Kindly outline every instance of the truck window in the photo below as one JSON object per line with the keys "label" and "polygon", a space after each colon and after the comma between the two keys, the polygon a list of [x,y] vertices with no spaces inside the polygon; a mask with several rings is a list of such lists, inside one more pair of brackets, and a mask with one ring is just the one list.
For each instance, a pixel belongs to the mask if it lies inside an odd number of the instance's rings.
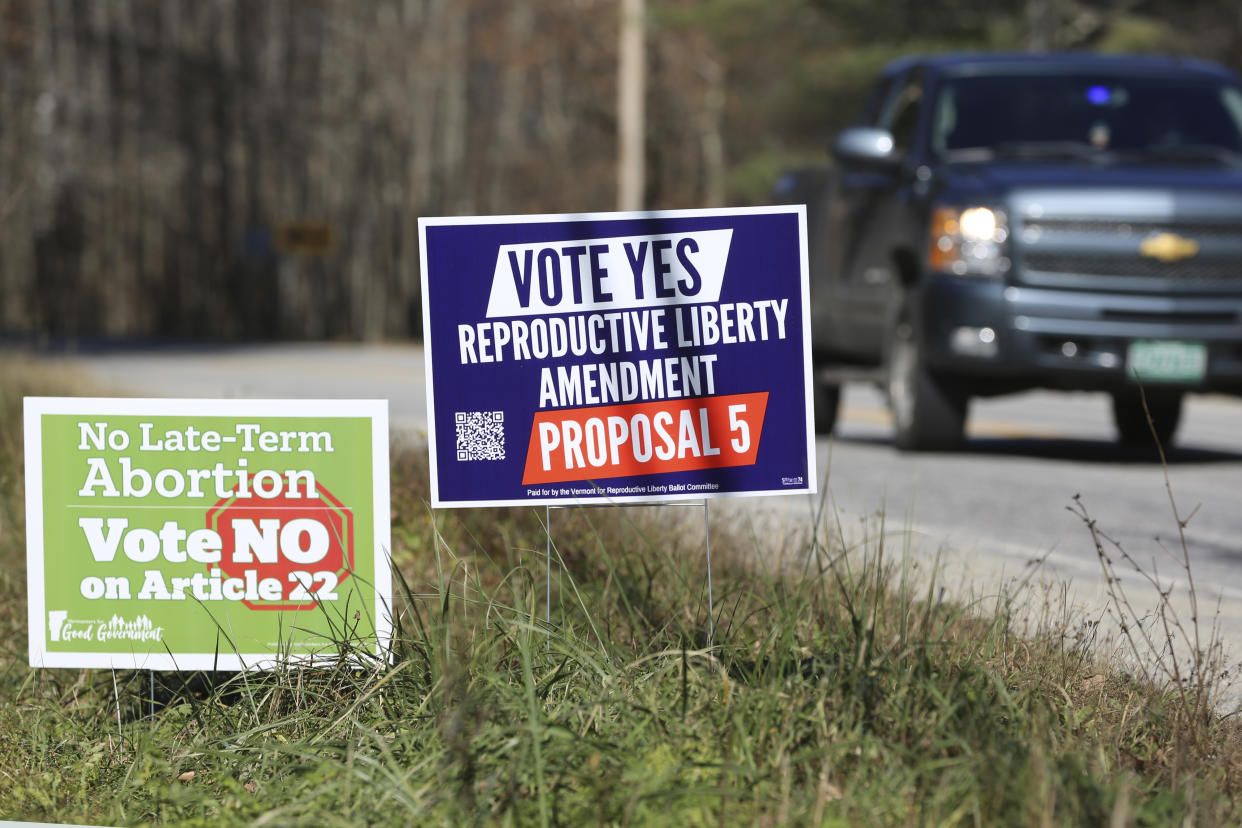
{"label": "truck window", "polygon": [[878,126],[880,118],[883,113],[885,104],[894,92],[894,88],[897,84],[897,78],[890,76],[884,78],[875,85],[869,93],[864,106],[861,123],[871,126]]}
{"label": "truck window", "polygon": [[891,101],[884,114],[879,125],[892,133],[895,148],[899,150],[909,150],[913,142],[923,96],[923,88],[921,78],[916,75],[910,79],[897,96]]}
{"label": "truck window", "polygon": [[1242,155],[1242,91],[1212,79],[1164,76],[1013,75],[958,77],[943,84],[936,101],[931,141],[933,151],[941,155],[962,150],[997,150],[1039,144],[1079,145],[1087,149],[1148,152],[1187,149],[1210,149]]}

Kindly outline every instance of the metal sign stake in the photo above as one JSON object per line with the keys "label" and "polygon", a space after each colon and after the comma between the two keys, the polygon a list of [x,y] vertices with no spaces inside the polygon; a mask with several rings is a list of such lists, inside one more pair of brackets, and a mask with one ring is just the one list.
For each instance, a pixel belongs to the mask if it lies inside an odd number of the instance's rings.
{"label": "metal sign stake", "polygon": [[551,573],[552,566],[551,543],[551,526],[550,521],[551,505],[545,505],[546,560],[546,614],[545,618],[547,634],[546,641],[546,649],[550,652],[551,640],[551,584],[552,580]]}
{"label": "metal sign stake", "polygon": [[708,628],[708,650],[714,650],[714,610],[711,555],[710,550],[710,529],[708,509],[708,499],[703,499],[702,504],[704,519],[707,572],[707,586],[709,607]]}
{"label": "metal sign stake", "polygon": [[122,717],[119,696],[119,688],[117,684],[115,667],[111,669],[114,692],[114,697],[116,705],[116,709],[118,726],[118,732],[119,738],[123,741]]}

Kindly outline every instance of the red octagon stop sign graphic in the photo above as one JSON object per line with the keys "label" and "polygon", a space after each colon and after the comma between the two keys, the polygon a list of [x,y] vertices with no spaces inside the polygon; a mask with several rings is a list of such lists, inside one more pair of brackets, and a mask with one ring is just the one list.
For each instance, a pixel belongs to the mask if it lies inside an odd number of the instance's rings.
{"label": "red octagon stop sign graphic", "polygon": [[[232,495],[221,500],[207,514],[207,527],[217,532],[221,539],[221,560],[218,565],[226,578],[239,578],[246,586],[246,597],[241,602],[252,610],[308,610],[316,608],[319,600],[333,600],[335,587],[352,573],[354,564],[354,538],[352,510],[344,506],[327,490],[316,482],[317,497],[288,498],[286,491],[270,499],[256,497],[252,490],[247,497]],[[280,583],[280,597],[274,600],[267,591],[261,600],[253,600],[266,578]]]}

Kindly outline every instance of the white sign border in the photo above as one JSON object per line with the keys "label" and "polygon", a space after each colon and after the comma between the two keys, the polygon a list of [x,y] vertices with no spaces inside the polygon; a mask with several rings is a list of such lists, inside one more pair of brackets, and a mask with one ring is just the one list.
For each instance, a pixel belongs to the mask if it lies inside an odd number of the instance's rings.
{"label": "white sign border", "polygon": [[141,398],[101,397],[25,397],[24,409],[29,665],[33,668],[89,668],[173,671],[263,671],[291,665],[302,666],[336,661],[338,657],[307,654],[240,653],[233,650],[210,653],[134,652],[124,653],[48,652],[45,597],[42,426],[43,415],[153,416],[180,416],[362,418],[371,419],[375,554],[374,604],[380,609],[375,620],[377,658],[389,658],[393,630],[389,429],[388,400]]}

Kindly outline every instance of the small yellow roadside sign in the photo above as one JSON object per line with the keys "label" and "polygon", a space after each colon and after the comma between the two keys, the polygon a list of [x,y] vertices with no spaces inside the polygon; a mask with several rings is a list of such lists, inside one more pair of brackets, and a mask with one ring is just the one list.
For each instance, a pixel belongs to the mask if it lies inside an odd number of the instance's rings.
{"label": "small yellow roadside sign", "polygon": [[335,250],[336,242],[334,228],[330,222],[319,220],[296,220],[278,223],[275,228],[274,239],[275,246],[278,251],[285,254],[313,257],[331,255]]}

